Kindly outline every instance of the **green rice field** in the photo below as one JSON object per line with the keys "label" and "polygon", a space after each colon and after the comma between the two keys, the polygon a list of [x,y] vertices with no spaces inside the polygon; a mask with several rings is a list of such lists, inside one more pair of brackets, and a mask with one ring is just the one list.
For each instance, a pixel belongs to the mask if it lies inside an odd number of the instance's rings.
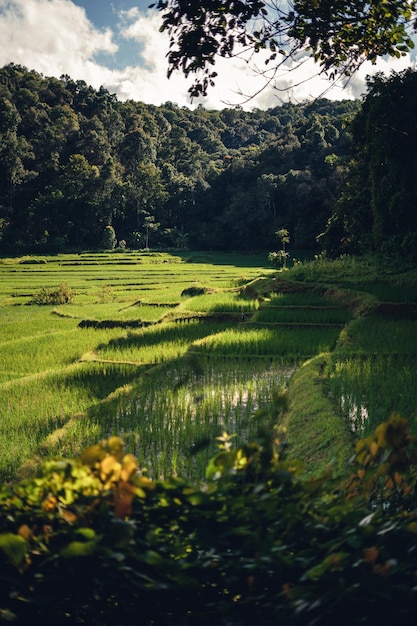
{"label": "green rice field", "polygon": [[[273,390],[285,388],[295,367],[302,361],[334,346],[347,314],[331,308],[323,299],[317,298],[308,318],[304,307],[286,309],[293,326],[288,327],[271,312],[268,320],[268,303],[244,295],[240,289],[256,278],[272,276],[273,271],[263,258],[237,255],[115,252],[1,259],[0,264],[0,390],[0,477],[4,482],[32,470],[44,456],[78,454],[85,446],[117,433],[153,477],[177,472],[203,479],[207,457],[213,453],[216,438],[225,430],[241,438],[255,436],[262,406],[267,405]],[[41,297],[62,287],[71,296],[67,302],[39,304]],[[293,298],[271,293],[271,305],[294,306]]]}
{"label": "green rice field", "polygon": [[341,335],[339,344],[334,352],[327,372],[329,388],[343,414],[351,423],[353,430],[363,434],[368,434],[374,430],[378,424],[393,412],[398,412],[409,419],[414,428],[417,424],[417,388],[415,382],[417,378],[417,322],[412,319],[396,319],[371,315],[354,321],[349,326]]}
{"label": "green rice field", "polygon": [[[114,252],[0,259],[0,479],[4,482],[31,473],[43,457],[79,454],[86,446],[116,434],[122,436],[126,446],[153,478],[179,473],[199,481],[223,431],[236,435],[236,443],[252,438],[271,416],[269,407],[272,394],[287,387],[296,368],[318,354],[330,355],[324,373],[325,391],[334,404],[335,419],[346,418],[353,433],[363,436],[395,409],[417,422],[415,395],[417,329],[415,320],[369,315],[355,319],[352,310],[337,299],[307,290],[298,293],[282,290],[274,272],[263,257],[227,254],[140,252]],[[250,286],[255,282],[265,286],[260,297]],[[67,297],[65,303],[51,296],[59,292]]]}

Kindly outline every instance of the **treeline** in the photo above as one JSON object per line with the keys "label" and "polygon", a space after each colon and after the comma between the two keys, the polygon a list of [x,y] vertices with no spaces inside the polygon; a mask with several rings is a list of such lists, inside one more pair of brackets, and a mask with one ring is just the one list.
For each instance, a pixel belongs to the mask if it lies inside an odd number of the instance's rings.
{"label": "treeline", "polygon": [[346,168],[346,181],[321,243],[327,251],[337,255],[342,252],[359,253],[371,250],[387,258],[416,263],[417,259],[417,127],[415,115],[417,108],[417,72],[409,69],[398,74],[393,73],[388,77],[378,74],[368,81],[368,90],[360,108],[351,125],[352,141],[352,157]]}
{"label": "treeline", "polygon": [[51,78],[11,63],[0,70],[0,250],[4,253],[49,252],[102,246],[106,226],[113,226],[118,243],[136,248],[162,246],[208,249],[265,250],[276,247],[275,231],[283,226],[289,230],[293,247],[310,249],[317,246],[316,236],[323,231],[341,191],[345,171],[339,164],[349,158],[350,142],[345,122],[358,110],[359,104],[351,101],[333,102],[324,99],[304,105],[287,104],[265,111],[246,112],[238,108],[213,111],[202,108],[192,111],[169,102],[159,107],[132,101],[122,102],[103,88],[96,90],[82,81],[74,81],[68,76]]}
{"label": "treeline", "polygon": [[329,254],[375,252],[415,259],[417,247],[417,127],[414,120],[417,101],[417,73],[410,70],[386,78],[379,74],[368,82],[368,92],[362,102],[318,100],[302,104],[287,103],[265,111],[256,109],[250,112],[237,108],[214,111],[199,107],[195,112],[168,102],[159,107],[132,101],[121,102],[102,87],[98,90],[64,75],[59,79],[44,76],[12,63],[0,69],[0,253],[51,252],[119,245],[135,248],[160,246],[197,249],[255,251],[276,249],[276,230],[284,228],[289,231],[292,249],[326,250]]}

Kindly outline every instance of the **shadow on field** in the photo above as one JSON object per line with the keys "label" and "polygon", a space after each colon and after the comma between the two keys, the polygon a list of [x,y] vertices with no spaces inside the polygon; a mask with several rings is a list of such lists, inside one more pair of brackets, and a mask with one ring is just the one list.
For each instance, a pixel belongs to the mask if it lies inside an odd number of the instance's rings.
{"label": "shadow on field", "polygon": [[149,327],[142,332],[131,333],[126,337],[121,337],[110,340],[107,344],[102,344],[98,346],[98,350],[105,348],[121,350],[133,347],[141,347],[154,346],[163,342],[173,342],[180,341],[183,343],[192,343],[197,340],[205,337],[209,334],[221,332],[227,328],[227,324],[221,323],[217,324],[192,321],[193,322],[183,322],[167,326],[163,325],[156,325],[152,328]]}
{"label": "shadow on field", "polygon": [[272,269],[271,263],[268,262],[267,253],[257,254],[250,254],[201,252],[182,252],[170,251],[170,255],[174,257],[181,258],[184,262],[189,263],[230,266],[246,268],[251,267],[262,269]]}

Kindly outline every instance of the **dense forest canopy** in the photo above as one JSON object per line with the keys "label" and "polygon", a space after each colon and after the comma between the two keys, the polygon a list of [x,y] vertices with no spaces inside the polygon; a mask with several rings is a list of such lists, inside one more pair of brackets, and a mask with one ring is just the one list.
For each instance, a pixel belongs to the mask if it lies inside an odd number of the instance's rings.
{"label": "dense forest canopy", "polygon": [[324,228],[340,193],[344,174],[338,163],[348,158],[350,141],[345,123],[358,111],[358,103],[352,101],[332,102],[325,99],[305,104],[284,104],[273,109],[248,112],[238,108],[213,111],[200,107],[192,111],[169,102],[159,107],[132,101],[121,102],[103,88],[95,90],[82,81],[74,81],[68,76],[50,78],[13,64],[0,69],[0,164],[1,248],[4,252],[39,251],[100,247],[106,226],[113,226],[118,241],[125,241],[128,247],[163,246],[211,249],[265,250],[276,245],[275,231],[283,226],[290,231],[292,246],[311,249],[317,245],[315,238]]}
{"label": "dense forest canopy", "polygon": [[268,110],[228,108],[218,111],[199,107],[193,111],[170,102],[157,106],[131,101],[122,102],[103,88],[96,90],[82,81],[74,81],[68,76],[50,78],[12,63],[0,69],[0,250],[3,254],[42,253],[120,245],[132,248],[158,247],[217,250],[266,251],[277,247],[275,232],[283,227],[289,231],[292,249],[325,250],[332,255],[373,250],[412,256],[417,232],[416,191],[417,142],[414,118],[417,74],[410,70],[388,78],[378,75],[368,83],[368,93],[362,102],[318,100],[299,104],[286,103]]}
{"label": "dense forest canopy", "polygon": [[388,258],[406,259],[414,264],[417,260],[417,130],[415,118],[417,103],[417,72],[408,69],[399,74],[392,73],[388,78],[380,74],[368,80],[368,92],[359,111],[351,123],[352,141],[352,158],[348,168],[346,182],[322,240],[323,246],[329,251],[359,253],[372,250]]}

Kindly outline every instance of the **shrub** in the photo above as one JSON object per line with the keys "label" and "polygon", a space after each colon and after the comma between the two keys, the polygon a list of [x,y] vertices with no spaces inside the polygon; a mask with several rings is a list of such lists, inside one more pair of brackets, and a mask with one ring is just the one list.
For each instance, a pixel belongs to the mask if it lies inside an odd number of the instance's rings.
{"label": "shrub", "polygon": [[280,251],[269,252],[268,256],[268,260],[272,263],[274,267],[279,268],[285,268],[286,266],[286,261],[289,256],[289,253],[284,251],[285,250],[278,250]]}
{"label": "shrub", "polygon": [[44,258],[38,257],[24,257],[18,262],[21,264],[46,264],[47,262],[48,261]]}
{"label": "shrub", "polygon": [[107,225],[104,230],[102,240],[103,248],[106,250],[111,250],[115,248],[117,244],[117,237],[113,226],[109,225]]}
{"label": "shrub", "polygon": [[56,288],[43,288],[36,293],[31,300],[29,304],[44,305],[59,305],[71,303],[75,295],[72,289],[66,283],[62,283]]}
{"label": "shrub", "polygon": [[370,437],[359,442],[348,478],[334,480],[331,469],[316,478],[304,479],[302,462],[287,459],[277,433],[259,433],[258,441],[234,448],[227,432],[219,438],[219,453],[208,463],[206,484],[198,487],[178,478],[153,482],[138,470],[134,457],[124,454],[121,440],[115,437],[85,450],[79,459],[45,461],[36,478],[0,489],[0,615],[17,624],[35,623],[38,617],[43,624],[129,625],[134,623],[175,625],[216,624],[238,626],[253,624],[317,625],[390,623],[393,619],[411,620],[417,608],[415,553],[417,548],[417,441],[409,434],[407,421],[395,414]]}
{"label": "shrub", "polygon": [[186,288],[181,292],[181,296],[185,296],[192,297],[200,295],[203,295],[209,292],[208,288],[203,286],[193,285],[193,286]]}

